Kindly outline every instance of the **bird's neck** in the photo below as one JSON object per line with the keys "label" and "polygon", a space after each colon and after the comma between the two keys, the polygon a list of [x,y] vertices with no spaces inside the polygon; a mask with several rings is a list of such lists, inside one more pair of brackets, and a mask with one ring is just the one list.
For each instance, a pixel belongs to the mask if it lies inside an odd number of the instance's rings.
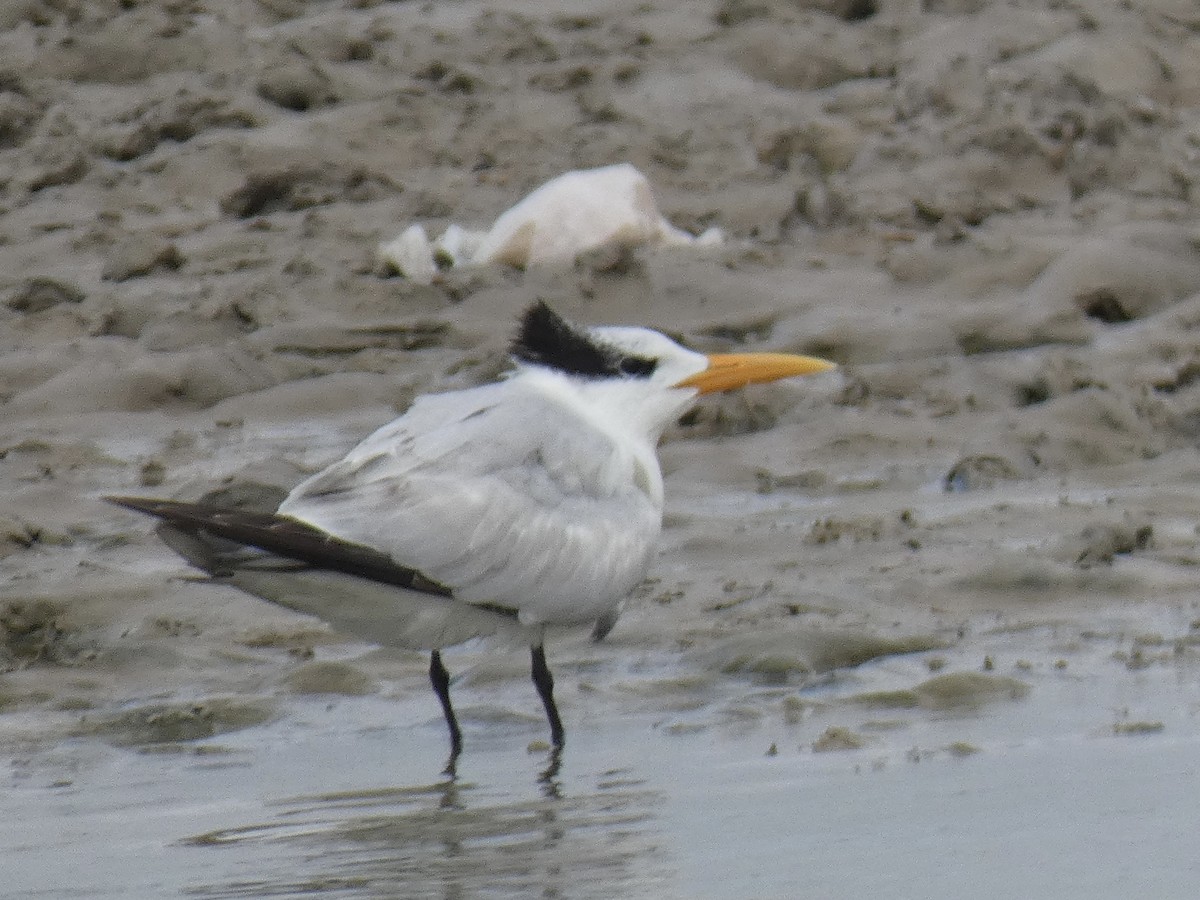
{"label": "bird's neck", "polygon": [[589,380],[569,379],[571,389],[580,399],[581,404],[596,416],[610,424],[612,428],[639,438],[652,448],[656,446],[664,430],[675,421],[694,404],[696,394],[693,390],[664,388],[641,379]]}
{"label": "bird's neck", "polygon": [[656,506],[661,509],[663,498],[662,477],[657,455],[657,445],[663,431],[694,403],[695,390],[665,388],[640,379],[578,379],[552,370],[530,367],[519,376],[528,379],[528,387],[556,400],[585,423],[610,437],[615,447],[622,448],[635,472],[638,484]]}

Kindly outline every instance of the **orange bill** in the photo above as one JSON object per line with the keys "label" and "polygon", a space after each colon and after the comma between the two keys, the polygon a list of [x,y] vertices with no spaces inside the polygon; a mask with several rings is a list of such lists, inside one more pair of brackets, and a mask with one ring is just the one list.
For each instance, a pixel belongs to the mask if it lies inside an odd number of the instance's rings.
{"label": "orange bill", "polygon": [[701,394],[733,390],[750,384],[769,382],[784,378],[822,373],[836,368],[836,364],[816,357],[777,353],[749,353],[745,354],[716,354],[708,356],[709,364],[706,369],[677,383],[676,387],[697,389]]}

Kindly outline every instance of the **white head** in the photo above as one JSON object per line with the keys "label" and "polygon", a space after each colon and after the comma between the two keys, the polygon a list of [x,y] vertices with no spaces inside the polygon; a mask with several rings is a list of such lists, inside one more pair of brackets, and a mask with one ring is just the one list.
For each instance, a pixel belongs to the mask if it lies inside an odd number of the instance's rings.
{"label": "white head", "polygon": [[750,384],[827,371],[835,367],[832,363],[811,357],[783,354],[760,353],[707,355],[687,349],[656,330],[625,326],[601,326],[585,329],[575,328],[540,300],[526,310],[510,351],[520,365],[541,368],[577,380],[596,401],[611,403],[655,438],[672,420],[688,408],[699,394],[730,390]]}
{"label": "white head", "polygon": [[687,349],[660,332],[646,328],[627,326],[598,326],[587,329],[587,335],[597,343],[610,349],[618,358],[614,366],[624,378],[643,378],[653,385],[666,389],[677,387],[679,383],[704,371],[709,367],[708,357],[703,354]]}

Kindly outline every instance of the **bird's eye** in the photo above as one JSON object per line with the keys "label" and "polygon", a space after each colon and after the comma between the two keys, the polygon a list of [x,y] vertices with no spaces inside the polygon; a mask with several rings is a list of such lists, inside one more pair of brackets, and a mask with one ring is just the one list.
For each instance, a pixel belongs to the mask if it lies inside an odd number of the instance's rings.
{"label": "bird's eye", "polygon": [[656,360],[644,357],[630,356],[622,358],[618,365],[619,371],[623,374],[636,377],[646,377],[652,374],[655,370],[657,364]]}

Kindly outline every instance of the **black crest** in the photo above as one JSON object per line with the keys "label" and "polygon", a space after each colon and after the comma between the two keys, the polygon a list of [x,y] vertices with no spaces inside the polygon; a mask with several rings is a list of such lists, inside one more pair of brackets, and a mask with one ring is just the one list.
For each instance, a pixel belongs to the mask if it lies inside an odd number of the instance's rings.
{"label": "black crest", "polygon": [[543,301],[539,300],[528,308],[522,317],[518,332],[510,347],[513,357],[523,362],[538,364],[572,375],[590,378],[613,377],[620,375],[649,375],[654,369],[654,360],[640,357],[625,356],[616,348],[597,340],[586,332],[573,326],[557,314]]}

